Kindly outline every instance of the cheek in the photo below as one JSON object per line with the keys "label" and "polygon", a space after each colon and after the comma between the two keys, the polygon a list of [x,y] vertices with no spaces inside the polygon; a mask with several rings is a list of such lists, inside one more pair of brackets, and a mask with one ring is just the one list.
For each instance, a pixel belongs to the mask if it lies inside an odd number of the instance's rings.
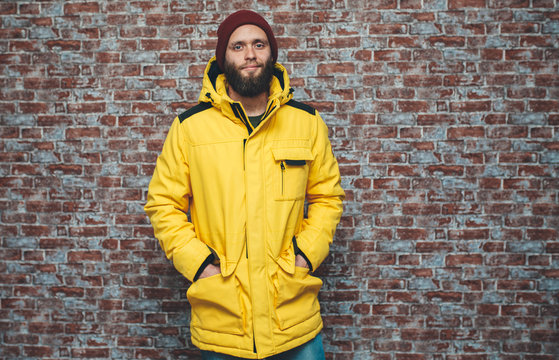
{"label": "cheek", "polygon": [[228,63],[236,64],[238,61],[238,53],[230,52],[232,51],[227,50],[225,54],[225,61],[230,62]]}
{"label": "cheek", "polygon": [[229,64],[233,65],[234,68],[238,68],[239,66],[243,65],[244,61],[244,56],[239,53],[236,53],[232,54],[226,55],[225,59]]}
{"label": "cheek", "polygon": [[268,61],[271,57],[271,51],[269,47],[262,51],[260,52],[259,56],[264,62]]}

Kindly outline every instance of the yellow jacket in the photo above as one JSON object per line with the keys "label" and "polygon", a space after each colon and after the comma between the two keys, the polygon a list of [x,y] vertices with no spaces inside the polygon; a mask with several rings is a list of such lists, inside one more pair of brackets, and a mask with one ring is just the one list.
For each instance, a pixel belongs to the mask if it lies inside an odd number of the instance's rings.
{"label": "yellow jacket", "polygon": [[[191,333],[193,343],[201,349],[248,358],[261,358],[285,351],[309,341],[321,331],[322,324],[317,294],[323,282],[303,268],[295,267],[295,246],[299,249],[315,270],[326,257],[342,212],[343,191],[340,185],[340,173],[329,142],[327,127],[313,108],[293,100],[286,70],[276,63],[266,114],[258,127],[253,129],[240,103],[232,101],[227,94],[225,79],[212,57],[206,69],[199,104],[175,118],[165,142],[150,184],[145,208],[161,246],[178,271],[194,283],[188,288],[187,297],[191,305]],[[198,280],[194,277],[211,254],[218,258],[222,274]],[[304,210],[305,199],[308,203],[307,215]]]}

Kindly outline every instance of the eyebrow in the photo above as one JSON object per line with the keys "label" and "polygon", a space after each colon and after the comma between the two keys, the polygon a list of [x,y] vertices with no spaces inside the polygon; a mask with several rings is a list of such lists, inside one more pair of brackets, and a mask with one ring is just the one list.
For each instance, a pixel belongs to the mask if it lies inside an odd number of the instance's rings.
{"label": "eyebrow", "polygon": [[230,46],[235,46],[233,45],[241,44],[243,45],[248,43],[252,43],[252,44],[260,42],[265,44],[268,45],[269,43],[267,40],[267,39],[256,38],[249,42],[240,40],[236,41],[230,43]]}

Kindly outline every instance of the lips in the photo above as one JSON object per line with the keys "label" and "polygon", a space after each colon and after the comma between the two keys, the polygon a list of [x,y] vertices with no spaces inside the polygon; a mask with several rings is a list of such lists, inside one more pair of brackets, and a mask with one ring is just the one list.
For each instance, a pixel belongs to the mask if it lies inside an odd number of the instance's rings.
{"label": "lips", "polygon": [[253,64],[249,65],[248,65],[241,67],[241,70],[255,70],[262,67],[261,65]]}

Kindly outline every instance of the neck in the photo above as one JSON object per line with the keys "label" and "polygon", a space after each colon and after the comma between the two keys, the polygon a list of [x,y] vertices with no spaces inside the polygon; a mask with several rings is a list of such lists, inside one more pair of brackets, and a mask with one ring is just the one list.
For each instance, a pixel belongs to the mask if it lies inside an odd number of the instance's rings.
{"label": "neck", "polygon": [[268,99],[268,93],[264,92],[260,94],[253,97],[245,97],[239,94],[233,89],[229,86],[228,91],[229,97],[233,100],[241,103],[248,117],[249,116],[257,116],[263,114],[266,110]]}

